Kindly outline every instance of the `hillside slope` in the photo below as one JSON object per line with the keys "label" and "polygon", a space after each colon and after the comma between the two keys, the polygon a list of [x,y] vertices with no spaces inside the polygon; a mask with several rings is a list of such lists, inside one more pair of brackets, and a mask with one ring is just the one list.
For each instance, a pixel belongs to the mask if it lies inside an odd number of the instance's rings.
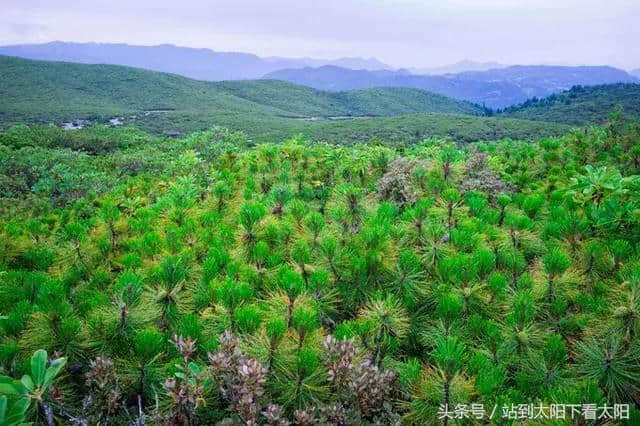
{"label": "hillside slope", "polygon": [[533,99],[519,105],[505,109],[501,115],[510,117],[530,120],[549,121],[578,125],[604,123],[612,112],[619,107],[628,115],[640,116],[640,84],[612,84],[587,87],[577,86],[567,91],[541,99]]}
{"label": "hillside slope", "polygon": [[483,110],[476,106],[419,90],[403,89],[390,89],[343,93],[330,93],[278,81],[203,82],[174,75],[118,66],[36,61],[0,56],[0,112],[6,120],[28,119],[38,121],[83,118],[91,116],[127,114],[151,110],[193,111],[224,115],[237,114],[257,114],[280,116],[394,115],[419,112],[435,112],[480,114]]}
{"label": "hillside slope", "polygon": [[[567,130],[566,126],[532,122],[481,117],[460,114],[481,114],[482,108],[415,89],[371,89],[351,92],[331,93],[277,81],[205,82],[172,75],[119,66],[36,61],[0,56],[0,123],[3,127],[22,122],[58,124],[65,120],[84,119],[105,123],[112,117],[122,117],[125,125],[131,125],[157,133],[173,129],[183,132],[207,129],[217,124],[246,132],[254,139],[275,141],[300,131],[313,138],[335,142],[347,142],[359,137],[381,137],[396,141],[403,139],[413,140],[433,136],[448,136],[455,140],[465,141],[505,137],[531,139],[544,135],[561,134]],[[363,119],[343,119],[361,115]],[[387,117],[369,118],[376,115]]]}
{"label": "hillside slope", "polygon": [[193,80],[171,74],[159,73],[126,67],[106,65],[86,65],[57,62],[34,61],[10,57],[0,57],[0,117],[6,120],[53,121],[134,113],[149,110],[204,110],[232,113],[279,113],[271,108],[238,98],[205,82]]}
{"label": "hillside slope", "polygon": [[[498,140],[507,138],[517,140],[533,140],[544,137],[559,136],[569,132],[572,127],[558,123],[552,123],[497,117],[479,117],[467,115],[441,114],[428,113],[424,114],[411,114],[393,117],[379,117],[368,119],[329,121],[317,122],[298,130],[310,139],[337,143],[354,143],[375,139],[395,144],[416,143],[428,138],[435,137],[445,138],[459,142],[474,142],[482,140]],[[283,134],[279,131],[276,135]]]}
{"label": "hillside slope", "polygon": [[323,91],[278,80],[253,80],[251,81],[233,81],[214,83],[215,87],[219,88],[238,97],[282,110],[287,110],[300,115],[313,116],[335,116],[348,115],[359,116],[370,115],[381,116],[398,115],[417,112],[457,113],[462,114],[480,115],[484,113],[482,108],[473,104],[417,89],[399,88],[377,88],[338,92]]}

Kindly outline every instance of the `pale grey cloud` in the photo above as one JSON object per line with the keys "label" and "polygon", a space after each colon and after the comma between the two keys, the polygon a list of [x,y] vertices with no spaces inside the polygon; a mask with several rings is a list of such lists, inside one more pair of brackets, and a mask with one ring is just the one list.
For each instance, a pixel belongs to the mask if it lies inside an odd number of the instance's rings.
{"label": "pale grey cloud", "polygon": [[67,0],[2,0],[0,20],[0,44],[41,42],[54,40],[120,42],[147,44],[167,43],[229,51],[247,51],[261,55],[334,57],[345,56],[374,56],[395,66],[432,66],[456,61],[465,58],[515,63],[609,64],[628,68],[640,66],[640,26],[636,23],[640,15],[640,3],[636,0],[324,0],[183,0],[179,2],[158,0],[99,0],[82,2]]}

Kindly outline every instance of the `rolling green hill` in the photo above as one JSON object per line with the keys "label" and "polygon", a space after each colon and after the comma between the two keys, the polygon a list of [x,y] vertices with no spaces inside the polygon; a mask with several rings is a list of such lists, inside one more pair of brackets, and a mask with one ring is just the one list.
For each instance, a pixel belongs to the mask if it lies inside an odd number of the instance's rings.
{"label": "rolling green hill", "polygon": [[[261,141],[285,138],[298,131],[315,139],[340,142],[371,137],[382,137],[393,141],[434,136],[447,136],[460,141],[507,137],[528,139],[540,136],[561,134],[567,130],[566,126],[474,116],[484,112],[480,107],[416,89],[383,88],[331,93],[283,82],[266,80],[223,82],[204,82],[173,75],[120,66],[79,64],[37,61],[0,56],[0,127],[22,122],[59,124],[64,121],[82,119],[103,123],[114,117],[123,117],[124,123],[157,133],[172,129],[184,132],[207,129],[217,124],[246,132],[251,137]],[[343,119],[357,116],[361,119]]]}
{"label": "rolling green hill", "polygon": [[86,65],[58,62],[33,61],[9,57],[0,57],[0,109],[4,121],[28,120],[33,121],[57,121],[78,118],[103,117],[141,112],[145,110],[157,110],[206,111],[222,114],[228,113],[282,114],[286,112],[245,100],[224,91],[211,84],[174,75],[120,66],[102,65]]}
{"label": "rolling green hill", "polygon": [[616,108],[621,107],[627,115],[640,116],[640,84],[611,84],[586,87],[577,86],[567,91],[541,99],[533,99],[519,105],[505,109],[501,115],[510,117],[531,120],[565,123],[573,125],[598,124],[606,121],[608,117]]}
{"label": "rolling green hill", "polygon": [[313,116],[363,116],[367,115],[384,116],[407,114],[419,112],[454,113],[461,114],[481,115],[485,112],[481,107],[467,102],[454,100],[444,96],[421,90],[404,88],[378,88],[340,92],[328,92],[277,80],[251,80],[247,81],[233,81],[213,83],[214,86],[241,98],[280,109],[290,111],[298,115]]}
{"label": "rolling green hill", "polygon": [[148,110],[205,111],[213,114],[246,113],[266,114],[276,116],[292,116],[395,115],[420,112],[482,114],[480,107],[427,92],[411,89],[379,89],[340,93],[330,93],[279,81],[257,80],[215,83],[193,80],[175,75],[119,66],[74,64],[70,63],[34,61],[2,56],[0,60],[0,78],[1,110],[10,119],[24,117],[35,120],[70,119],[88,114],[105,115],[133,113]]}

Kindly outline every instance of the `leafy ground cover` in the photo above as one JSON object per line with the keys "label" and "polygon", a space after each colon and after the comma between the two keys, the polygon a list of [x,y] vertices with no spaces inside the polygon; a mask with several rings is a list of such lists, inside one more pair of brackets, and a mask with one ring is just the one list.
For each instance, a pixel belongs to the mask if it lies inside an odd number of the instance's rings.
{"label": "leafy ground cover", "polygon": [[0,134],[0,414],[7,425],[31,420],[39,424],[317,424],[456,424],[475,420],[438,420],[441,405],[482,404],[488,409],[516,404],[629,404],[630,425],[640,421],[636,405],[640,397],[640,158],[638,125],[620,118],[610,124],[528,142],[508,140],[457,145],[438,138],[393,147],[373,144],[331,145],[294,137],[279,144],[256,144],[240,133],[218,128],[174,140],[161,138],[134,129],[98,127],[71,133],[48,127],[16,126]]}

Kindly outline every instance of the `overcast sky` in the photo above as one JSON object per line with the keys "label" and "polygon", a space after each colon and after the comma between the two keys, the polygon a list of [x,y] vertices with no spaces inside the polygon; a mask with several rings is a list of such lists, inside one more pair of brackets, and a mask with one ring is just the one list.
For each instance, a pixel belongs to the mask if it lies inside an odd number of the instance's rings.
{"label": "overcast sky", "polygon": [[242,51],[268,56],[335,58],[345,56],[375,57],[396,67],[422,67],[442,65],[465,59],[481,61],[496,61],[507,64],[608,64],[628,69],[640,67],[640,0],[179,0],[0,0],[0,44],[44,42],[56,40],[77,41],[121,42],[146,45],[166,43],[192,47],[205,47],[220,51]]}

